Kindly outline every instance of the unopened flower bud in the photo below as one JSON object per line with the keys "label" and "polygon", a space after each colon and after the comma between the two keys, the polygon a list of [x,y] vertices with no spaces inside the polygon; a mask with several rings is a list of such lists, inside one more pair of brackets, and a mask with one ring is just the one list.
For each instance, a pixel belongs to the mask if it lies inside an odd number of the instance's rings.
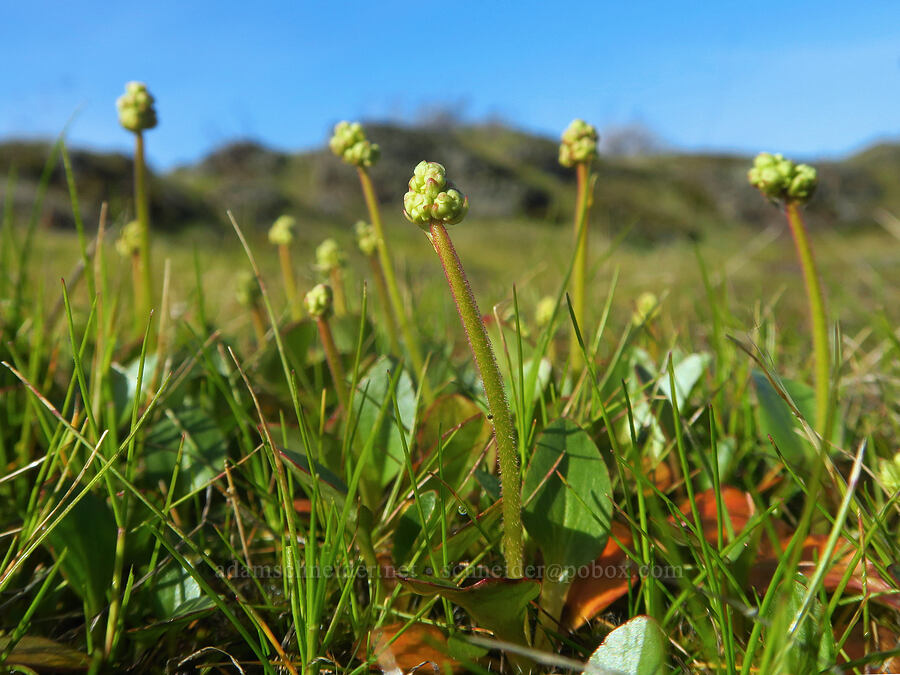
{"label": "unopened flower bud", "polygon": [[596,154],[599,136],[593,126],[580,119],[575,119],[562,134],[562,141],[559,151],[559,161],[563,166],[570,167],[578,163],[590,161]]}
{"label": "unopened flower bud", "polygon": [[779,154],[761,153],[755,158],[753,166],[748,173],[749,182],[771,200],[799,203],[805,203],[813,195],[817,182],[817,175],[814,168],[804,164],[798,165]]}
{"label": "unopened flower bud", "polygon": [[408,220],[427,230],[433,224],[456,224],[464,218],[468,210],[468,200],[463,194],[447,184],[445,167],[437,163],[423,161],[416,166],[413,176],[409,182],[409,190],[404,197],[404,214]]}
{"label": "unopened flower bud", "polygon": [[809,200],[816,188],[817,184],[817,173],[815,169],[809,165],[805,164],[801,164],[796,167],[796,171],[788,187],[787,193],[790,200],[803,203]]}
{"label": "unopened flower bud", "polygon": [[155,99],[148,91],[145,84],[140,82],[127,82],[124,95],[118,98],[116,103],[118,111],[120,123],[124,128],[135,133],[156,127],[158,121],[154,103]]}
{"label": "unopened flower bud", "polygon": [[286,215],[281,215],[274,223],[271,227],[268,233],[269,242],[275,245],[290,245],[293,241],[296,222],[293,217]]}
{"label": "unopened flower bud", "polygon": [[552,318],[556,308],[556,300],[550,296],[544,296],[538,303],[535,312],[535,320],[538,326],[543,327],[549,324]]}
{"label": "unopened flower bud", "polygon": [[239,273],[237,279],[236,298],[239,304],[245,307],[252,307],[256,305],[261,295],[261,290],[255,276],[252,272],[246,270]]}
{"label": "unopened flower bud", "polygon": [[380,150],[379,146],[368,141],[360,124],[343,121],[335,126],[333,135],[329,143],[332,152],[343,159],[346,163],[361,167],[371,167],[376,163],[380,155]]}
{"label": "unopened flower bud", "polygon": [[117,252],[124,257],[131,257],[139,254],[141,242],[141,235],[142,229],[139,221],[134,220],[124,226],[118,239],[115,244]]}
{"label": "unopened flower bud", "polygon": [[378,245],[378,238],[374,226],[364,221],[358,221],[354,227],[357,238],[357,243],[359,248],[362,253],[368,256],[373,254],[376,250]]}
{"label": "unopened flower bud", "polygon": [[307,293],[304,299],[304,305],[308,313],[315,318],[327,318],[331,312],[333,300],[333,292],[330,286],[325,284],[318,284]]}
{"label": "unopened flower bud", "polygon": [[657,297],[654,293],[648,291],[640,294],[635,303],[635,310],[632,316],[632,325],[639,326],[648,323],[659,314],[659,301]]}
{"label": "unopened flower bud", "polygon": [[345,261],[345,257],[336,240],[329,238],[323,241],[316,249],[316,268],[321,271],[328,272],[336,268],[342,267]]}

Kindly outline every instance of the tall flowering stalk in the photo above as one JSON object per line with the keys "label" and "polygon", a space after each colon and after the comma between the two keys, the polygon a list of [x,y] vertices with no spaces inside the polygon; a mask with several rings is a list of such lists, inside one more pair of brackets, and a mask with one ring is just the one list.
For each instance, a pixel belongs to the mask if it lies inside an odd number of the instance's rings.
{"label": "tall flowering stalk", "polygon": [[459,223],[468,212],[468,199],[447,183],[445,169],[441,164],[423,161],[417,165],[404,198],[404,213],[408,220],[417,225],[426,233],[442,265],[485,390],[498,449],[503,507],[503,553],[506,560],[508,578],[522,577],[522,561],[523,551],[521,513],[521,483],[513,420],[500,372],[478,307],[462,265],[445,226]]}
{"label": "tall flowering stalk", "polygon": [[[360,124],[343,121],[335,126],[333,136],[330,141],[331,150],[346,163],[356,166],[371,222],[375,232],[377,249],[390,303],[417,375],[421,374],[424,368],[424,364],[417,338],[408,320],[402,298],[399,291],[387,242],[385,238],[380,214],[374,188],[368,171],[377,161],[380,155],[380,147],[366,139],[365,134]],[[427,395],[428,389],[425,380],[421,384],[423,390]]]}
{"label": "tall flowering stalk", "polygon": [[125,93],[117,99],[117,109],[121,126],[135,135],[134,169],[134,185],[136,218],[139,225],[139,235],[140,287],[135,289],[136,306],[140,325],[145,321],[153,305],[152,277],[150,256],[149,211],[143,131],[156,127],[158,122],[154,98],[147,89],[145,84],[140,82],[128,82],[126,86]]}
{"label": "tall flowering stalk", "polygon": [[[588,216],[590,204],[590,165],[596,154],[599,137],[594,127],[580,119],[575,119],[564,132],[559,150],[559,163],[566,167],[575,167],[577,179],[576,207],[574,222],[574,233],[576,250],[573,271],[573,290],[572,299],[574,315],[580,327],[584,330],[585,293],[587,273],[588,245]],[[580,354],[573,339],[572,357],[574,362],[579,362]]]}
{"label": "tall flowering stalk", "polygon": [[301,318],[301,309],[298,302],[296,285],[290,248],[293,242],[296,225],[295,219],[287,215],[281,215],[273,224],[268,233],[269,242],[278,247],[279,257],[286,297],[290,310],[292,319],[297,320]]}
{"label": "tall flowering stalk", "polygon": [[378,236],[373,225],[359,220],[354,227],[358,247],[368,261],[385,318],[391,349],[395,354],[400,354],[396,321],[390,300],[382,267],[378,255]]}
{"label": "tall flowering stalk", "polygon": [[318,284],[307,293],[303,302],[308,312],[316,321],[329,369],[331,373],[339,403],[341,408],[346,410],[349,400],[343,368],[328,320],[332,314],[333,306],[333,292],[330,286],[323,284]]}
{"label": "tall flowering stalk", "polygon": [[[141,226],[139,221],[135,220],[126,224],[123,228],[120,235],[115,244],[117,250],[121,256],[130,260],[135,307],[139,307],[143,299],[141,289],[143,280],[140,253],[141,247]],[[134,315],[135,330],[138,334],[143,328],[145,319],[136,311]]]}
{"label": "tall flowering stalk", "polygon": [[262,293],[255,275],[249,271],[243,271],[237,276],[236,299],[240,305],[250,310],[252,322],[258,346],[262,346],[265,342],[266,329],[261,304]]}
{"label": "tall flowering stalk", "polygon": [[828,432],[825,428],[829,396],[830,367],[829,346],[824,298],[808,235],[800,209],[812,196],[817,186],[817,174],[814,168],[805,164],[798,165],[779,154],[761,153],[756,158],[753,166],[748,173],[749,182],[769,199],[782,205],[794,240],[805,283],[812,329],[814,356],[816,420],[816,429],[822,434]]}
{"label": "tall flowering stalk", "polygon": [[346,295],[344,290],[343,271],[346,261],[344,254],[336,240],[327,237],[316,249],[316,269],[327,276],[334,295],[334,311],[337,316],[344,316],[347,312]]}

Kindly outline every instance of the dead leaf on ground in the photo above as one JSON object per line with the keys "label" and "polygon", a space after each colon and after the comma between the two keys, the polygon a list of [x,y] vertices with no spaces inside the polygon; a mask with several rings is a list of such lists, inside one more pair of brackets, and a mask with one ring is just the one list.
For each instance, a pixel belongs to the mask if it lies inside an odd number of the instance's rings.
{"label": "dead leaf on ground", "polygon": [[[435,672],[456,672],[460,664],[447,655],[447,640],[443,633],[436,627],[430,624],[416,623],[409,626],[404,630],[405,622],[398,622],[377,628],[371,635],[372,653],[376,659],[378,667],[382,672],[420,672],[424,673]],[[366,659],[364,644],[360,648],[359,658]]]}
{"label": "dead leaf on ground", "polygon": [[569,590],[560,623],[565,630],[575,630],[600,613],[628,592],[629,587],[635,584],[638,576],[636,570],[629,572],[625,565],[627,556],[616,540],[629,548],[633,542],[630,527],[615,521],[611,527],[612,533],[602,553],[592,564],[582,567]]}

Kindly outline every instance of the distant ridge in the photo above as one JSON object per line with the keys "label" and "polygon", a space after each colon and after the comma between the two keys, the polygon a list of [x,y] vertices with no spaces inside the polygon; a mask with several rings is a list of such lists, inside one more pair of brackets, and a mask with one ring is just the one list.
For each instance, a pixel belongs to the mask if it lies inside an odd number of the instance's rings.
{"label": "distant ridge", "polygon": [[[194,164],[151,177],[153,227],[172,231],[199,226],[220,227],[229,208],[249,227],[265,227],[284,212],[322,224],[347,224],[365,216],[355,172],[324,149],[295,154],[274,150],[254,142],[240,141],[225,145]],[[497,124],[440,128],[403,127],[387,124],[368,124],[368,137],[382,146],[382,159],[371,172],[386,214],[398,211],[412,167],[423,158],[444,163],[470,198],[472,219],[530,219],[559,225],[570,221],[574,192],[574,175],[558,164],[556,142]],[[630,226],[633,239],[650,241],[687,236],[701,236],[712,229],[740,224],[762,227],[779,217],[746,183],[749,157],[668,152],[661,154],[599,156],[593,214],[612,232]],[[818,163],[821,187],[809,207],[811,227],[850,229],[871,226],[878,209],[900,214],[900,144],[875,145],[841,161]],[[131,161],[125,155],[70,149],[84,220],[90,226],[96,223],[101,202],[108,201],[113,224],[131,218]],[[0,197],[6,203],[10,171],[15,167],[12,199],[15,214],[30,213],[39,178],[50,149],[48,142],[0,142]],[[43,227],[68,228],[74,224],[61,162],[53,174],[40,221]]]}

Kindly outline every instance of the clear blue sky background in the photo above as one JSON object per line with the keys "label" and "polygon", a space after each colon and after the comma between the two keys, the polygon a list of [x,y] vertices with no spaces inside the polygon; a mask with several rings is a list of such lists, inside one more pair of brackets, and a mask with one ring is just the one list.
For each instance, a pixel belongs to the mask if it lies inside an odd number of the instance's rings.
{"label": "clear blue sky background", "polygon": [[570,0],[566,3],[490,0],[447,2],[257,2],[211,1],[79,2],[4,2],[0,12],[0,138],[56,135],[76,112],[69,134],[73,143],[104,149],[129,149],[131,137],[118,127],[114,102],[128,79],[144,80],[157,97],[160,125],[148,138],[149,159],[160,169],[193,160],[227,140],[250,137],[280,148],[301,149],[323,144],[333,123],[341,119],[411,119],[428,106],[460,107],[468,120],[502,117],[518,127],[556,137],[574,116],[582,117],[601,127],[641,122],[677,148],[749,152],[775,150],[806,158],[843,154],[880,138],[900,138],[900,4],[897,0],[852,2],[673,2],[633,3]]}

